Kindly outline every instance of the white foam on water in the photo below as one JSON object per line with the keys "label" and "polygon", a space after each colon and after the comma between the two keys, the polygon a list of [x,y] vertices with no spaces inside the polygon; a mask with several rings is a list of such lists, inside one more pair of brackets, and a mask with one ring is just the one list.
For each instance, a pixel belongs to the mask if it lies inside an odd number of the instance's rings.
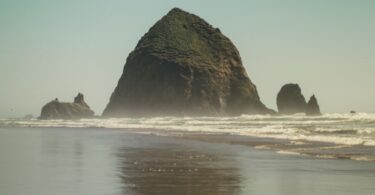
{"label": "white foam on water", "polygon": [[83,128],[123,128],[130,129],[135,131],[139,130],[143,133],[153,133],[152,129],[164,130],[167,134],[170,130],[182,132],[221,133],[248,136],[263,137],[281,139],[286,139],[294,141],[309,141],[328,142],[347,145],[368,145],[375,146],[375,114],[362,113],[354,114],[325,114],[321,116],[311,117],[300,114],[285,116],[255,115],[243,115],[236,117],[165,117],[143,118],[121,118],[99,119],[63,120],[38,120],[0,119],[0,127],[60,127]]}
{"label": "white foam on water", "polygon": [[372,161],[371,162],[375,161],[375,157],[367,156],[353,156],[349,159],[360,161],[370,161],[368,162]]}
{"label": "white foam on water", "polygon": [[294,155],[301,155],[301,153],[292,151],[285,150],[281,150],[276,152],[279,154]]}

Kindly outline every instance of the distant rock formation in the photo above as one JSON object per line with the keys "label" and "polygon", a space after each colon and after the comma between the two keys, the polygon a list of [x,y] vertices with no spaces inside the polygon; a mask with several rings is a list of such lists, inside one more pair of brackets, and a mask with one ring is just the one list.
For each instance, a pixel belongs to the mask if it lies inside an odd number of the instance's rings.
{"label": "distant rock formation", "polygon": [[304,113],[306,109],[306,101],[304,97],[301,92],[301,90],[298,84],[287,84],[282,87],[277,96],[277,104],[278,110],[280,114],[287,114]]}
{"label": "distant rock formation", "polygon": [[289,114],[304,113],[307,115],[312,116],[317,115],[321,115],[320,108],[318,104],[318,102],[315,96],[316,95],[311,96],[309,101],[307,104],[302,92],[301,94],[301,89],[298,84],[287,84],[282,87],[277,96],[277,105],[279,113],[280,114]]}
{"label": "distant rock formation", "polygon": [[74,103],[79,104],[87,108],[89,108],[89,107],[84,100],[84,98],[83,94],[79,93],[78,94],[74,99]]}
{"label": "distant rock formation", "polygon": [[307,104],[306,111],[306,115],[310,116],[314,116],[321,115],[320,108],[316,98],[314,94],[313,96],[310,97],[310,99]]}
{"label": "distant rock formation", "polygon": [[90,118],[94,116],[94,113],[87,104],[86,104],[84,100],[84,96],[80,93],[75,97],[74,102],[74,103],[59,102],[57,98],[43,106],[39,119],[75,119],[86,118]]}
{"label": "distant rock formation", "polygon": [[220,115],[261,114],[274,113],[268,108],[260,101],[256,87],[250,80],[243,65],[238,51],[231,41],[218,30],[199,17],[177,8],[174,8],[160,20],[141,38],[133,52],[129,54],[121,77],[103,114],[106,117],[139,116],[178,115]]}

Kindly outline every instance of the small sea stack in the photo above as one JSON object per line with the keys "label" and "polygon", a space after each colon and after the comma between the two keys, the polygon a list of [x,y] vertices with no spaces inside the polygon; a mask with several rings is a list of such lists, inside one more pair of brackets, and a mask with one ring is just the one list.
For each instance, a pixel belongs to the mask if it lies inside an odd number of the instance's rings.
{"label": "small sea stack", "polygon": [[311,116],[317,116],[321,115],[320,108],[317,100],[314,94],[313,96],[311,96],[307,104],[306,111],[306,115]]}
{"label": "small sea stack", "polygon": [[298,84],[287,84],[282,87],[277,96],[277,105],[279,113],[280,114],[289,114],[304,113],[306,110],[306,102],[305,98],[301,92],[301,89]]}
{"label": "small sea stack", "polygon": [[90,118],[94,117],[94,113],[87,104],[84,100],[84,98],[83,94],[79,93],[78,94],[74,99],[73,103],[64,102],[60,102],[57,98],[43,106],[39,119],[73,119]]}
{"label": "small sea stack", "polygon": [[304,95],[302,94],[300,86],[298,84],[294,84],[290,83],[283,86],[279,92],[277,96],[277,105],[279,114],[285,115],[292,114],[300,113],[304,113],[308,116],[316,116],[321,115],[320,108],[317,99],[314,94],[312,95],[307,103],[306,102]]}

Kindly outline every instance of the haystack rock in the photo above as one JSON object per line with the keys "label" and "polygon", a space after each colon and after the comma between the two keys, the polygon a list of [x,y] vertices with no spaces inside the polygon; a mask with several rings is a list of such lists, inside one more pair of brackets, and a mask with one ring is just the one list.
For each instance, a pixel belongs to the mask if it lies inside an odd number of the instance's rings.
{"label": "haystack rock", "polygon": [[219,115],[262,114],[273,113],[260,100],[256,87],[250,80],[244,68],[238,51],[231,41],[218,30],[199,17],[177,8],[174,8],[153,26],[141,39],[134,50],[129,54],[121,77],[103,114],[106,117],[137,116],[180,115]]}
{"label": "haystack rock", "polygon": [[316,95],[314,95],[310,97],[310,99],[307,104],[306,111],[306,115],[313,116],[321,115],[320,108],[317,100],[315,96]]}
{"label": "haystack rock", "polygon": [[280,114],[290,114],[301,113],[305,113],[306,109],[306,101],[304,97],[301,92],[301,90],[298,84],[287,84],[282,87],[277,96],[277,104],[278,110]]}
{"label": "haystack rock", "polygon": [[84,100],[84,97],[80,92],[75,98],[73,103],[61,102],[56,98],[56,99],[48,103],[42,108],[41,115],[38,119],[72,119],[89,118],[94,117],[94,113],[86,103]]}

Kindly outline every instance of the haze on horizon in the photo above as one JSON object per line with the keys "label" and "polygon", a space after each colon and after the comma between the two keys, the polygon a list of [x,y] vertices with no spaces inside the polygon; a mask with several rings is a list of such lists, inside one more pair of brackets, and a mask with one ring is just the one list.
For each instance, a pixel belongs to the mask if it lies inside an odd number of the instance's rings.
{"label": "haze on horizon", "polygon": [[20,0],[0,0],[0,117],[21,117],[27,114],[39,116],[41,107],[46,103],[57,97],[62,101],[72,101],[79,91],[85,95],[85,99],[98,116],[102,113],[121,75],[127,56],[134,48],[139,40],[153,24],[175,6],[201,17],[220,30],[233,41],[240,52],[243,63],[251,79],[257,86],[261,101],[271,108],[276,109],[276,96],[282,85],[289,83],[299,83],[306,99],[315,93],[323,112],[347,112],[352,109],[361,112],[375,112],[375,90],[373,86],[375,82],[375,24],[375,1],[363,0],[298,1],[294,0],[279,1],[275,0],[231,1],[178,1],[166,0],[156,3],[152,1],[120,1],[78,0],[56,1],[36,0],[32,1]]}

